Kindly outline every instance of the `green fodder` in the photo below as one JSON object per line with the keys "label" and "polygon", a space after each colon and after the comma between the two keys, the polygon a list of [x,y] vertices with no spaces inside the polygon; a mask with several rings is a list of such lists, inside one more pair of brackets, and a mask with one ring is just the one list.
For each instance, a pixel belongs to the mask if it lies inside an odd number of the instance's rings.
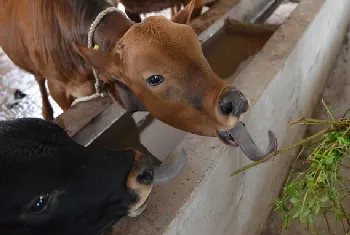
{"label": "green fodder", "polygon": [[[302,147],[295,161],[281,195],[275,202],[276,210],[281,213],[283,220],[283,229],[287,229],[292,221],[299,221],[304,224],[309,228],[314,225],[315,221],[318,216],[323,216],[328,226],[329,232],[331,232],[328,220],[326,216],[328,212],[333,212],[337,221],[341,222],[346,233],[350,232],[345,229],[344,221],[350,228],[350,221],[342,205],[342,201],[350,195],[350,191],[343,185],[347,179],[342,177],[340,170],[343,160],[349,159],[350,139],[350,119],[346,117],[348,110],[343,117],[337,120],[333,117],[331,109],[322,101],[328,113],[328,120],[322,120],[306,118],[301,118],[289,125],[303,124],[304,125],[313,125],[322,124],[326,126],[323,130],[288,147],[277,151],[259,162],[251,164],[236,171],[231,175],[234,175],[246,170],[272,157],[296,147]],[[295,164],[302,152],[307,149],[310,150],[305,162],[309,163],[307,169],[297,174],[295,178],[291,180],[291,176],[295,169]]]}

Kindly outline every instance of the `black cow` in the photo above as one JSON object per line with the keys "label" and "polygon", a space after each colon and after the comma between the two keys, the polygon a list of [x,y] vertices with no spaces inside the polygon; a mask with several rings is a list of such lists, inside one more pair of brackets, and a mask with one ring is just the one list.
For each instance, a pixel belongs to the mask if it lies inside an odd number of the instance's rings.
{"label": "black cow", "polygon": [[94,235],[101,234],[124,215],[138,216],[146,207],[152,187],[156,180],[163,181],[158,179],[149,156],[135,150],[113,151],[82,146],[73,141],[58,125],[44,120],[31,118],[32,119],[20,119],[0,122],[0,235]]}

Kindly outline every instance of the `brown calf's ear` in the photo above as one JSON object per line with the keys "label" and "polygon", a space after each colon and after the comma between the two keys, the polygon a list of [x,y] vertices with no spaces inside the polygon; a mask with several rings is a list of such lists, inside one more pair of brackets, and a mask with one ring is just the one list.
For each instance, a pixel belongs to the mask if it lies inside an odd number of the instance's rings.
{"label": "brown calf's ear", "polygon": [[171,22],[182,24],[188,24],[190,23],[191,17],[195,4],[195,1],[197,0],[190,0],[192,1],[188,3],[185,8],[180,11],[171,19],[173,21]]}
{"label": "brown calf's ear", "polygon": [[120,63],[120,59],[117,54],[112,54],[108,52],[103,52],[98,50],[90,49],[86,47],[82,47],[77,45],[74,42],[72,45],[75,50],[94,68],[100,73],[108,77],[111,75],[115,75],[119,71],[118,67]]}
{"label": "brown calf's ear", "polygon": [[127,86],[120,81],[116,80],[112,82],[108,81],[108,78],[112,76],[117,76],[119,68],[120,63],[120,59],[118,55],[91,49],[84,47],[80,47],[73,43],[73,48],[93,67],[101,74],[100,78],[105,82],[105,85],[108,91],[109,95],[125,109],[130,112],[146,111],[143,105],[139,100]]}
{"label": "brown calf's ear", "polygon": [[136,96],[127,86],[120,82],[121,81],[115,80],[117,81],[112,81],[114,82],[108,85],[110,86],[114,86],[109,89],[108,88],[109,94],[116,102],[117,102],[126,110],[129,112],[133,113],[139,111],[147,111],[141,102]]}

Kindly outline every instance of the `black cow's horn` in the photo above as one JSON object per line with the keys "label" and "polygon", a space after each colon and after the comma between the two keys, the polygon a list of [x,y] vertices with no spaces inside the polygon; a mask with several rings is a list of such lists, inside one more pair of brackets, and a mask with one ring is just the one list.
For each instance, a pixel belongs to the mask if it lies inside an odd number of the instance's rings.
{"label": "black cow's horn", "polygon": [[228,131],[231,136],[235,142],[241,149],[246,156],[253,161],[257,161],[267,156],[273,152],[277,150],[277,141],[275,136],[273,132],[269,130],[268,133],[269,141],[269,145],[266,151],[266,153],[261,152],[257,147],[253,141],[250,135],[242,122],[238,122],[235,127]]}
{"label": "black cow's horn", "polygon": [[171,163],[155,168],[154,179],[154,184],[163,184],[167,183],[172,180],[178,175],[181,173],[185,166],[187,161],[187,155],[184,149],[183,149],[179,152],[175,153],[175,160]]}

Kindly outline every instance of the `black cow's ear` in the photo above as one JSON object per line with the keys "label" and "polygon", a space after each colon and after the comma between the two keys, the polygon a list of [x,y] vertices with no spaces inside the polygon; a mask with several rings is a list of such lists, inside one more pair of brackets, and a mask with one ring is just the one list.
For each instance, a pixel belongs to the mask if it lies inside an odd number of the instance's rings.
{"label": "black cow's ear", "polygon": [[124,84],[119,81],[113,81],[113,86],[115,87],[111,87],[108,89],[111,97],[120,104],[123,108],[129,112],[146,111],[147,111],[144,106],[132,91]]}

